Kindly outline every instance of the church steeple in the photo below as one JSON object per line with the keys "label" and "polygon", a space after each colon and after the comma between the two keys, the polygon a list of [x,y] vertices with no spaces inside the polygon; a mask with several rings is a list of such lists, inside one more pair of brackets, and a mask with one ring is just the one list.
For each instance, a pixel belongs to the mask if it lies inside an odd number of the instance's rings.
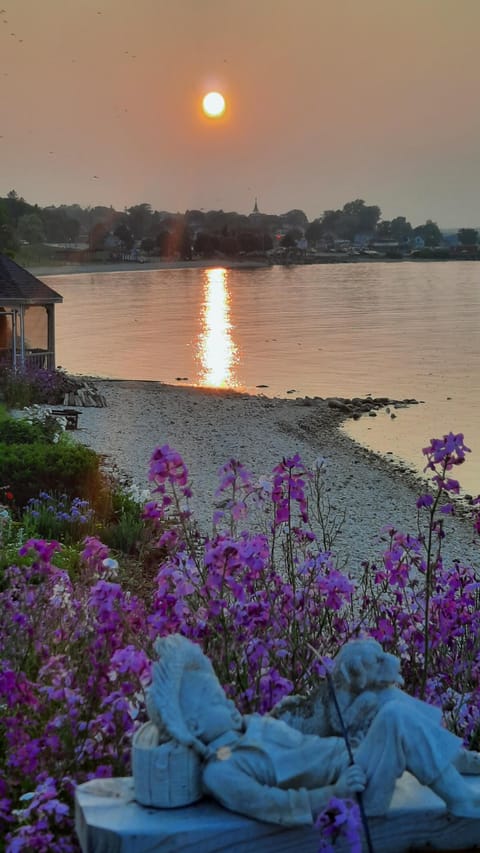
{"label": "church steeple", "polygon": [[257,214],[259,213],[257,201],[257,197],[255,197],[255,201],[253,210],[253,214]]}

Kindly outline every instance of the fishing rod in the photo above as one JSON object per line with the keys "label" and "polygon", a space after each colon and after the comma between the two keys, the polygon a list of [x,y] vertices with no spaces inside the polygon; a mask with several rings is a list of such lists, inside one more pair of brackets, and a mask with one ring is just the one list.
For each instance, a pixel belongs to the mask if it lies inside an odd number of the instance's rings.
{"label": "fishing rod", "polygon": [[[354,757],[348,734],[339,705],[332,677],[327,669],[325,673],[329,691],[339,719],[341,730],[345,743],[350,762],[350,764],[354,764]],[[368,849],[368,853],[375,853],[372,841],[367,818],[363,804],[362,792],[357,792],[355,794],[359,808],[362,825]],[[321,659],[319,653],[307,642],[308,646],[318,659]]]}

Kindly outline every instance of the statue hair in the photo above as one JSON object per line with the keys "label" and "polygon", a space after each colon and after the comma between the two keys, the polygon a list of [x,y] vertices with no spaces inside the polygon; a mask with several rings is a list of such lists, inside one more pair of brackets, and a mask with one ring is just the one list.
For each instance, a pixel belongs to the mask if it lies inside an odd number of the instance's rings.
{"label": "statue hair", "polygon": [[153,663],[152,682],[147,693],[147,711],[152,722],[157,726],[161,740],[172,739],[183,745],[191,747],[202,756],[206,753],[206,746],[189,730],[185,717],[185,713],[181,706],[181,695],[182,683],[189,674],[202,673],[217,681],[217,677],[210,661],[204,654],[200,647],[178,633],[155,640],[155,650],[160,660]]}

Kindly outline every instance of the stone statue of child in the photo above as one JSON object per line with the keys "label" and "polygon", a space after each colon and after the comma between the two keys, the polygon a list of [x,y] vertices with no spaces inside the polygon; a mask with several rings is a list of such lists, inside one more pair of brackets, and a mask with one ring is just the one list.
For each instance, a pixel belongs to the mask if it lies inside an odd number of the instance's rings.
{"label": "stone statue of child", "polygon": [[[442,715],[440,709],[407,694],[399,688],[404,683],[400,671],[400,662],[397,657],[384,651],[381,645],[371,637],[347,642],[336,656],[331,674],[337,704],[352,747],[358,747],[364,738],[378,710],[388,703],[401,703],[410,705],[412,713],[423,715],[434,725],[442,725]],[[328,684],[325,680],[307,696],[290,695],[281,700],[270,712],[272,716],[282,720],[305,734],[316,734],[324,737],[342,734],[342,725]],[[461,748],[454,760],[455,767],[462,773],[480,775],[480,753]]]}
{"label": "stone statue of child", "polygon": [[350,766],[343,737],[307,735],[272,717],[255,714],[242,717],[226,696],[208,659],[199,647],[180,635],[171,635],[156,641],[159,660],[153,664],[153,679],[147,705],[151,719],[161,731],[180,743],[190,746],[202,757],[203,790],[228,809],[259,820],[289,826],[311,825],[331,796],[348,797],[362,790],[366,815],[383,815],[388,809],[397,777],[407,770],[442,798],[452,813],[461,816],[480,816],[480,801],[452,763],[461,746],[461,740],[407,704],[390,702],[379,708],[355,754],[355,764]]}

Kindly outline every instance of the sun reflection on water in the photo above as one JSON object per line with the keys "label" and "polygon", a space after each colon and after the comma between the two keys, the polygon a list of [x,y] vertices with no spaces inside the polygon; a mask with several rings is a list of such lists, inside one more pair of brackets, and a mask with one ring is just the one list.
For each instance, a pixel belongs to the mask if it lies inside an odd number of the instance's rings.
{"label": "sun reflection on water", "polygon": [[203,386],[216,387],[236,387],[238,383],[234,372],[238,359],[238,351],[231,334],[232,325],[230,321],[230,306],[231,298],[227,280],[227,270],[223,268],[206,269],[204,281],[204,300],[201,317],[202,329],[199,338],[197,357],[200,362],[201,368],[199,384]]}

